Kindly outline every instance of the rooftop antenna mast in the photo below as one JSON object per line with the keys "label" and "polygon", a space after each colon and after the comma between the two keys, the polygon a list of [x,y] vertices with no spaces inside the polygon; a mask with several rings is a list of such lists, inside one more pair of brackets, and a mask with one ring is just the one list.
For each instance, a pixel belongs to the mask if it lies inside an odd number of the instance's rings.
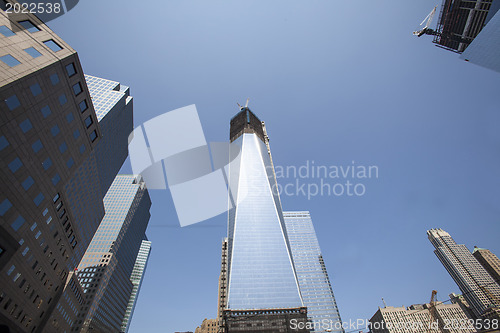
{"label": "rooftop antenna mast", "polygon": [[247,109],[248,107],[249,102],[249,98],[247,98],[246,102],[244,107],[242,106],[238,103],[236,104],[239,106],[240,110]]}

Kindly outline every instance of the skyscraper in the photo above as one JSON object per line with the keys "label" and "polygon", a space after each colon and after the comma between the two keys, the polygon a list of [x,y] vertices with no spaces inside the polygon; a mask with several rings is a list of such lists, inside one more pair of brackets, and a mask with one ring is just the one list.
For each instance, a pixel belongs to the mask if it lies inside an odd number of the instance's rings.
{"label": "skyscraper", "polygon": [[238,321],[239,316],[248,317],[250,312],[254,314],[248,324],[247,330],[263,330],[277,324],[272,318],[282,316],[287,322],[294,316],[305,319],[305,310],[302,300],[291,254],[279,196],[277,192],[276,180],[264,124],[248,108],[244,108],[231,120],[230,141],[241,148],[241,153],[238,161],[230,166],[229,183],[235,207],[228,212],[228,289],[226,311],[226,328],[230,331],[241,330],[240,326],[242,318]]}
{"label": "skyscraper", "polygon": [[141,246],[139,250],[132,273],[131,278],[130,278],[133,285],[132,292],[128,303],[126,312],[124,318],[122,322],[122,327],[120,332],[128,332],[140,289],[142,283],[148,260],[150,255],[151,249],[151,242],[146,238],[142,240]]}
{"label": "skyscraper", "polygon": [[475,247],[473,251],[473,255],[478,261],[485,269],[496,282],[500,285],[500,259],[494,254],[490,250],[481,248]]}
{"label": "skyscraper", "polygon": [[475,258],[465,245],[457,244],[448,233],[441,229],[432,229],[427,231],[428,237],[430,241],[435,248],[434,252],[444,266],[457,284],[475,315],[479,318],[492,308],[498,308],[500,305],[500,288],[498,285],[479,262]]}
{"label": "skyscraper", "polygon": [[298,211],[296,212],[284,212],[283,214],[294,263],[304,304],[307,308],[308,316],[313,322],[315,332],[343,332],[342,323],[335,299],[330,281],[321,252],[312,221],[309,211]]}
{"label": "skyscraper", "polygon": [[123,321],[134,285],[131,280],[132,272],[143,240],[150,216],[149,210],[151,203],[147,189],[144,182],[140,176],[128,175],[118,175],[113,182],[104,199],[106,213],[85,254],[78,267],[78,277],[84,290],[86,303],[78,319],[77,326],[73,329],[85,332],[91,331],[108,332],[119,332]]}
{"label": "skyscraper", "polygon": [[[36,332],[44,331],[61,298],[66,297],[62,303],[70,306],[79,299],[78,293],[65,297],[66,286],[72,287],[72,279],[69,274],[78,264],[88,244],[84,232],[92,235],[104,213],[104,208],[98,182],[93,181],[98,177],[98,168],[94,156],[96,147],[102,137],[77,53],[34,15],[26,13],[8,15],[0,10],[0,142],[1,165],[0,174],[2,185],[0,192],[0,287],[0,324],[17,331]],[[73,193],[75,199],[92,214],[93,220],[81,219],[71,205]],[[69,184],[77,186],[74,191],[68,188]],[[67,315],[67,323],[75,319]]]}
{"label": "skyscraper", "polygon": [[133,129],[133,99],[130,95],[130,88],[117,82],[85,74],[85,78],[95,110],[98,122],[103,136],[99,144],[96,148],[96,160],[99,171],[99,179],[102,195],[104,196],[124,162],[128,154],[128,138]]}

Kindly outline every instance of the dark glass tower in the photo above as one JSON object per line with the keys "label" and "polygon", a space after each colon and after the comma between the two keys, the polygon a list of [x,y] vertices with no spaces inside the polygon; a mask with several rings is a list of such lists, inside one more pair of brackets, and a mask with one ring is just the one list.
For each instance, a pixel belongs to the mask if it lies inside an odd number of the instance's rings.
{"label": "dark glass tower", "polygon": [[83,322],[82,332],[119,332],[125,315],[134,286],[131,280],[132,274],[150,216],[149,210],[151,203],[147,189],[144,182],[140,176],[128,175],[118,175],[109,189],[104,199],[106,214],[92,240],[78,268],[78,277],[84,291],[86,303],[85,307],[79,316],[79,322]]}

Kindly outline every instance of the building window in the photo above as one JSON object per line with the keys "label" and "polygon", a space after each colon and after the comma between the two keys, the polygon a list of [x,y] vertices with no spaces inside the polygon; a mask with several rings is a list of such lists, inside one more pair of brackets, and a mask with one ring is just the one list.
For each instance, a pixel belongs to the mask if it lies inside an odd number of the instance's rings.
{"label": "building window", "polygon": [[70,64],[65,67],[67,72],[68,76],[71,77],[76,74],[76,67],[75,69],[74,63],[72,63]]}
{"label": "building window", "polygon": [[92,117],[90,116],[89,116],[84,120],[86,121],[84,121],[87,128],[89,128],[93,123]]}
{"label": "building window", "polygon": [[8,166],[11,171],[11,172],[15,173],[23,164],[22,163],[18,157],[16,157]]}
{"label": "building window", "polygon": [[56,52],[62,50],[62,47],[52,39],[49,40],[42,42],[53,51]]}
{"label": "building window", "polygon": [[29,177],[25,179],[22,183],[23,189],[24,187],[25,191],[29,190],[34,183],[34,181],[32,177],[30,175]]}
{"label": "building window", "polygon": [[78,129],[76,130],[75,130],[73,134],[75,140],[76,139],[80,137],[80,133]]}
{"label": "building window", "polygon": [[96,130],[92,131],[94,132],[91,132],[89,136],[92,142],[94,142],[96,140],[97,136]]}
{"label": "building window", "polygon": [[53,178],[52,177],[52,182],[54,186],[58,184],[61,178],[60,177],[58,173],[57,172]]}
{"label": "building window", "polygon": [[16,95],[12,95],[12,96],[6,99],[5,102],[6,103],[8,107],[11,111],[15,109],[21,105],[19,100],[18,99]]}
{"label": "building window", "polygon": [[59,99],[60,105],[63,105],[67,103],[67,98],[65,94],[63,94],[59,96]]}
{"label": "building window", "polygon": [[40,29],[36,26],[29,20],[25,20],[23,21],[17,22],[28,31],[32,33],[40,31]]}
{"label": "building window", "polygon": [[74,165],[74,161],[73,158],[71,158],[67,161],[66,165],[67,164],[68,169],[69,169]]}
{"label": "building window", "polygon": [[71,123],[74,119],[74,117],[72,113],[69,113],[66,117],[68,123]]}
{"label": "building window", "polygon": [[30,86],[31,93],[32,91],[33,96],[37,96],[37,95],[41,94],[42,91],[40,85],[37,83]]}
{"label": "building window", "polygon": [[8,37],[13,36],[16,34],[13,31],[6,26],[5,25],[1,25],[3,26],[0,26],[0,32],[3,36]]}
{"label": "building window", "polygon": [[82,144],[79,149],[81,155],[82,154],[85,152],[86,148],[84,144]]}
{"label": "building window", "polygon": [[0,139],[0,151],[1,151],[9,145],[9,143],[7,139],[6,140],[5,136],[1,136]]}
{"label": "building window", "polygon": [[59,134],[60,133],[60,129],[59,129],[58,125],[54,125],[51,129],[51,132],[52,136],[55,136]]}
{"label": "building window", "polygon": [[83,100],[83,101],[79,103],[79,106],[82,113],[88,109],[88,106],[86,100]]}
{"label": "building window", "polygon": [[44,195],[40,192],[35,198],[34,200],[33,200],[37,207],[39,206],[44,199]]}
{"label": "building window", "polygon": [[82,92],[82,88],[80,83],[79,82],[72,86],[75,96],[80,94]]}
{"label": "building window", "polygon": [[67,145],[64,141],[59,147],[60,153],[64,153],[67,149]]}
{"label": "building window", "polygon": [[29,47],[29,48],[23,50],[27,53],[34,58],[36,58],[42,56],[42,54],[37,50],[33,47]]}
{"label": "building window", "polygon": [[15,58],[12,55],[8,54],[3,56],[2,57],[1,55],[0,60],[10,67],[14,67],[20,64],[20,62]]}
{"label": "building window", "polygon": [[50,75],[50,78],[52,85],[57,85],[55,84],[59,83],[59,78],[57,73],[53,73],[55,74]]}
{"label": "building window", "polygon": [[32,125],[29,119],[27,119],[20,123],[20,127],[23,132],[23,133],[27,133],[28,131],[32,129]]}
{"label": "building window", "polygon": [[11,227],[16,231],[18,231],[23,224],[25,223],[25,220],[20,214],[15,221],[11,224]]}
{"label": "building window", "polygon": [[6,199],[1,203],[0,204],[0,216],[4,216],[5,214],[12,206],[11,202],[7,199]]}
{"label": "building window", "polygon": [[48,170],[52,165],[52,162],[50,158],[48,158],[43,162],[42,161],[42,165],[44,169],[44,170]]}
{"label": "building window", "polygon": [[44,107],[41,110],[43,117],[46,118],[51,114],[51,110],[49,106],[48,105]]}
{"label": "building window", "polygon": [[12,265],[7,272],[7,275],[10,276],[14,270],[15,269],[15,265]]}

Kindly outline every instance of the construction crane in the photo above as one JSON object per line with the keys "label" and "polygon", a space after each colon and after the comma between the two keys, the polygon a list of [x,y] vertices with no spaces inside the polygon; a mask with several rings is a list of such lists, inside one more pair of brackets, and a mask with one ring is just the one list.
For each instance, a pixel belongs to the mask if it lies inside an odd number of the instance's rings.
{"label": "construction crane", "polygon": [[421,26],[426,22],[425,26],[421,29],[413,32],[413,35],[420,37],[425,34],[428,35],[436,35],[439,33],[434,30],[429,28],[430,25],[435,15],[437,7],[437,4],[433,9],[424,19],[420,25]]}
{"label": "construction crane", "polygon": [[[431,294],[431,296],[430,305],[428,309],[430,314],[430,320],[428,328],[428,331],[434,333],[438,332],[441,333],[448,333],[450,332],[446,329],[445,329],[443,324],[439,319],[439,315],[438,315],[436,307],[437,303],[437,291],[433,290]],[[434,327],[433,324],[434,322],[437,323],[437,327]]]}

